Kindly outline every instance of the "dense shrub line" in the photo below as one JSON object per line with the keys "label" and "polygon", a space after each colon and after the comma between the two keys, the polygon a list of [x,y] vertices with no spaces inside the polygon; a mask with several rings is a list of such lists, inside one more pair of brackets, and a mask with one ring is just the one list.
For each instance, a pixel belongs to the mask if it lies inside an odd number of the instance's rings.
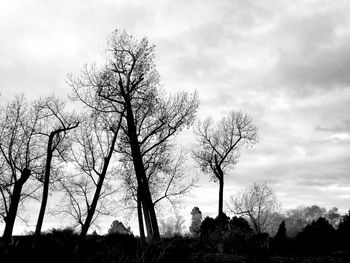
{"label": "dense shrub line", "polygon": [[79,236],[70,228],[61,230],[54,229],[47,233],[40,236],[37,242],[37,246],[33,250],[32,243],[33,235],[14,237],[13,244],[1,247],[0,254],[1,262],[117,262],[133,263],[140,262],[191,262],[297,262],[350,262],[350,213],[342,218],[343,219],[336,230],[325,218],[319,218],[308,225],[293,238],[287,238],[284,221],[282,222],[276,235],[271,237],[266,233],[255,233],[249,224],[245,219],[238,217],[229,218],[225,214],[214,219],[207,217],[202,221],[199,237],[182,237],[164,238],[159,241],[151,241],[143,245],[139,238],[129,234],[121,234],[115,233],[102,236],[90,234],[77,254],[74,247]]}

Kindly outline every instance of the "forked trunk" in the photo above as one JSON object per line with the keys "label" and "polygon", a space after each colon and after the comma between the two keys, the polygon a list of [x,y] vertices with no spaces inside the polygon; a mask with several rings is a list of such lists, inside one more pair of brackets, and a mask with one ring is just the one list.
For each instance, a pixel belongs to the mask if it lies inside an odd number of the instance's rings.
{"label": "forked trunk", "polygon": [[134,167],[140,193],[147,231],[150,235],[151,239],[156,240],[160,239],[159,229],[153,203],[152,200],[145,171],[140,148],[138,141],[135,124],[134,122],[134,118],[129,98],[125,94],[126,110],[126,115],[128,130],[128,136],[130,141],[130,145],[132,154]]}
{"label": "forked trunk", "polygon": [[31,173],[30,169],[26,168],[24,168],[21,174],[21,175],[20,179],[15,182],[12,195],[10,199],[10,204],[8,214],[6,215],[4,232],[2,238],[2,243],[7,244],[11,243],[12,234],[15,221],[19,204],[21,197],[22,188],[24,184],[28,179]]}
{"label": "forked trunk", "polygon": [[223,200],[224,182],[224,175],[222,170],[220,164],[217,159],[217,157],[215,154],[215,167],[214,171],[215,175],[219,182],[219,198],[218,213],[219,218],[222,214],[223,216]]}

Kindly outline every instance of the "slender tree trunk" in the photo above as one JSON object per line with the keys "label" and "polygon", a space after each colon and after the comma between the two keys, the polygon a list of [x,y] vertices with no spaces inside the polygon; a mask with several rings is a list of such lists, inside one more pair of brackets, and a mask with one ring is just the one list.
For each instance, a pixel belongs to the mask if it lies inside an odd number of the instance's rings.
{"label": "slender tree trunk", "polygon": [[39,235],[40,235],[43,222],[46,208],[47,204],[49,189],[50,178],[51,164],[53,154],[52,149],[52,143],[53,141],[54,133],[50,133],[49,139],[47,147],[47,155],[45,168],[45,172],[43,185],[43,189],[42,200],[38,218],[35,231],[34,238],[34,244]]}
{"label": "slender tree trunk", "polygon": [[10,201],[10,205],[8,213],[6,216],[5,223],[5,227],[2,239],[3,244],[7,244],[11,242],[12,234],[15,221],[17,214],[18,207],[20,200],[21,196],[22,188],[24,184],[28,179],[31,173],[30,169],[26,168],[24,168],[21,174],[21,175],[20,179],[15,182],[12,195]]}
{"label": "slender tree trunk", "polygon": [[99,177],[99,179],[98,183],[96,187],[96,190],[94,194],[93,200],[89,209],[88,208],[88,213],[85,221],[82,227],[82,229],[79,237],[78,246],[80,246],[82,241],[85,239],[89,228],[92,222],[93,217],[97,206],[98,200],[100,196],[101,191],[103,184],[103,182],[105,178],[105,174]]}
{"label": "slender tree trunk", "polygon": [[[100,175],[99,174],[99,179],[97,184],[92,203],[88,209],[88,213],[84,223],[82,226],[82,228],[78,241],[75,251],[75,253],[78,253],[79,249],[80,248],[82,243],[85,239],[89,228],[92,222],[93,218],[101,192],[104,180],[106,176],[108,167],[113,153],[116,141],[118,135],[118,131],[117,130],[114,134],[109,151],[107,157],[105,157],[102,171]],[[118,129],[119,131],[120,123],[119,125]]]}
{"label": "slender tree trunk", "polygon": [[223,175],[220,180],[219,178],[219,201],[218,214],[220,217],[223,213],[223,196],[224,184]]}
{"label": "slender tree trunk", "polygon": [[83,242],[85,239],[90,226],[92,222],[93,218],[96,208],[98,200],[99,199],[105,175],[103,176],[101,175],[97,184],[95,193],[94,194],[93,200],[90,207],[89,207],[86,219],[82,226],[81,232],[78,239],[76,247],[74,252],[75,254],[79,253],[79,251]]}
{"label": "slender tree trunk", "polygon": [[139,144],[137,136],[133,113],[131,106],[130,100],[125,94],[124,98],[126,103],[126,109],[127,117],[126,115],[128,130],[128,135],[130,142],[130,144],[135,172],[140,190],[140,194],[142,202],[147,230],[148,233],[151,233],[150,237],[154,240],[160,239],[159,230],[156,216],[153,203],[151,196],[145,171]]}
{"label": "slender tree trunk", "polygon": [[217,159],[217,157],[216,155],[214,156],[215,160],[215,168],[214,172],[216,176],[219,181],[219,201],[218,212],[218,216],[224,215],[223,214],[223,200],[224,182],[224,175],[219,163]]}

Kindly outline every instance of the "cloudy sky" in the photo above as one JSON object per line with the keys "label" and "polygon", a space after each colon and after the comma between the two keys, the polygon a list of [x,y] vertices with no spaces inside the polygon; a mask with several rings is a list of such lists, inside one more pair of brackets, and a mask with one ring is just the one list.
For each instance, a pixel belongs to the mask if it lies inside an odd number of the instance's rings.
{"label": "cloudy sky", "polygon": [[[165,90],[198,90],[201,102],[198,114],[200,118],[211,116],[217,119],[234,109],[249,114],[259,128],[259,143],[252,148],[242,151],[240,162],[226,177],[225,199],[243,187],[255,182],[267,182],[275,189],[284,208],[316,204],[329,208],[336,205],[343,213],[350,208],[350,71],[350,1],[293,1],[273,0],[265,1],[233,0],[123,1],[108,0],[94,1],[43,1],[21,1],[7,0],[1,2],[0,13],[0,102],[4,103],[18,93],[22,93],[31,98],[53,94],[65,96],[71,91],[65,81],[68,72],[78,73],[83,64],[102,60],[107,37],[115,28],[123,29],[139,38],[146,36],[156,47],[157,65]],[[197,205],[205,215],[215,215],[217,211],[218,186],[205,175],[200,179],[201,187],[194,190],[185,202],[181,213],[189,220],[192,207]],[[179,141],[193,141],[192,132],[188,130]],[[190,173],[200,173],[194,166]],[[19,221],[16,231],[21,230]],[[113,219],[108,219],[107,226]]]}

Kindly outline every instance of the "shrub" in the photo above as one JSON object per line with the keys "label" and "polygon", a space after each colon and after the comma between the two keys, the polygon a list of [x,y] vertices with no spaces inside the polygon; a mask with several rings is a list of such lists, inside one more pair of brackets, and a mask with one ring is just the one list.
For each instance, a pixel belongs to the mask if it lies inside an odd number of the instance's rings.
{"label": "shrub", "polygon": [[243,254],[247,254],[247,241],[252,234],[253,231],[249,225],[249,224],[244,218],[234,217],[231,219],[224,214],[222,216],[215,219],[208,217],[206,217],[203,221],[200,229],[202,246],[207,251],[224,253]]}
{"label": "shrub", "polygon": [[324,218],[320,217],[315,221],[305,227],[297,236],[295,240],[298,252],[304,255],[327,255],[334,251],[336,242],[336,232],[332,225]]}

